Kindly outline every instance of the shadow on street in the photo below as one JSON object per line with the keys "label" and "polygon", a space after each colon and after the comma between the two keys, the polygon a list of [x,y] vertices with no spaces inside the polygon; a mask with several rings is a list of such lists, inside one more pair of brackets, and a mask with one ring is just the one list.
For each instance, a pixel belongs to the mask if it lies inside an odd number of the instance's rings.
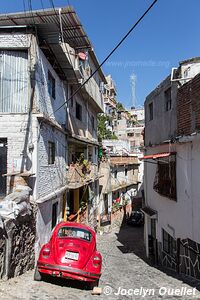
{"label": "shadow on street", "polygon": [[122,225],[119,231],[119,233],[115,233],[117,237],[117,240],[123,245],[117,246],[119,250],[123,253],[133,253],[144,261],[149,265],[152,267],[157,269],[163,272],[169,276],[175,278],[184,282],[192,287],[196,287],[197,290],[200,291],[200,281],[192,277],[184,275],[185,274],[177,274],[175,271],[167,269],[160,265],[155,265],[151,260],[147,258],[145,253],[144,238],[144,227],[142,226],[128,226],[126,223],[126,219],[124,218]]}

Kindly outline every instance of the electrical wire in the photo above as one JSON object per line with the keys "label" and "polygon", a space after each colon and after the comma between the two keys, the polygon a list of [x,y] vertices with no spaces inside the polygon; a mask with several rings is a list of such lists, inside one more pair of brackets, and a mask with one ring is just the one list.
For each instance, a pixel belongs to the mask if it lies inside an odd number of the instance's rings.
{"label": "electrical wire", "polygon": [[43,0],[40,0],[42,9],[44,13],[44,7]]}
{"label": "electrical wire", "polygon": [[[54,114],[59,110],[77,94],[88,81],[92,78],[105,63],[112,55],[120,46],[124,41],[131,33],[143,19],[153,7],[156,3],[159,0],[154,0],[152,3],[146,10],[142,15],[130,29],[120,41],[114,48],[106,57],[89,77],[82,83],[78,89],[76,89],[74,93],[59,107],[53,112],[50,116]],[[52,0],[51,2],[53,2]]]}
{"label": "electrical wire", "polygon": [[34,14],[33,16],[32,2],[31,0],[28,0],[28,5],[30,14],[31,14],[34,25],[37,25],[35,23]]}

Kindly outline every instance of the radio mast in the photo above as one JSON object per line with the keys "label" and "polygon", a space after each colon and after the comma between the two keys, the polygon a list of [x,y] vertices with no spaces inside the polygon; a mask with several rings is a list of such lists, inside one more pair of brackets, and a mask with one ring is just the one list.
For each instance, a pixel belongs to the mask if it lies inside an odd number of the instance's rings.
{"label": "radio mast", "polygon": [[132,107],[136,108],[137,104],[136,91],[136,85],[137,77],[133,72],[130,77],[131,91],[131,97]]}

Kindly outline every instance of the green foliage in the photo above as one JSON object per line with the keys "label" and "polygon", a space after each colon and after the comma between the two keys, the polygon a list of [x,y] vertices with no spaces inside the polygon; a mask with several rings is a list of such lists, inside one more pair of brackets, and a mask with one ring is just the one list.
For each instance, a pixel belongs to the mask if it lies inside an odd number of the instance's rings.
{"label": "green foliage", "polygon": [[118,102],[117,105],[117,110],[120,111],[125,111],[125,109],[122,103]]}
{"label": "green foliage", "polygon": [[112,120],[112,118],[111,117],[104,114],[100,114],[100,116],[99,114],[97,118],[98,124],[98,136],[99,140],[108,139],[118,139],[116,135],[112,134],[112,132],[106,128],[106,124],[107,122]]}

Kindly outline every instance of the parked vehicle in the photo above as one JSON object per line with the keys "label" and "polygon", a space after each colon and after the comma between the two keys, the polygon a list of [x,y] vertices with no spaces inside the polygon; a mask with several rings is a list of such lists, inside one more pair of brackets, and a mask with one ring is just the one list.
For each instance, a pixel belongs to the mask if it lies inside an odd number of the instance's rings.
{"label": "parked vehicle", "polygon": [[96,249],[96,232],[87,226],[82,224],[71,222],[62,222],[56,226],[48,243],[44,245],[41,249],[34,276],[34,280],[41,281],[44,274],[64,278],[88,282],[92,284],[98,284],[98,281],[101,275],[102,260],[102,256]]}
{"label": "parked vehicle", "polygon": [[143,225],[144,223],[144,216],[142,212],[140,211],[133,211],[129,217],[128,216],[127,223],[128,225],[137,226]]}

